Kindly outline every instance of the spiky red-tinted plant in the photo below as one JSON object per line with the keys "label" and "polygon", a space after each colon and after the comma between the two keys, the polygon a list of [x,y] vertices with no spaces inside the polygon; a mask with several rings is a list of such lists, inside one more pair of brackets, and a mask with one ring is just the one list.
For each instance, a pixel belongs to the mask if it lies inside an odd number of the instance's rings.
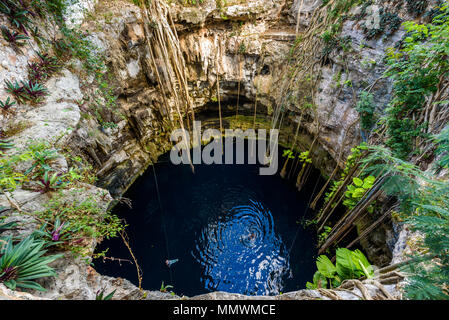
{"label": "spiky red-tinted plant", "polygon": [[8,18],[11,23],[16,27],[22,31],[27,35],[29,35],[27,29],[31,21],[28,15],[34,16],[34,14],[25,4],[22,0],[0,0],[0,12],[4,13]]}
{"label": "spiky red-tinted plant", "polygon": [[22,87],[24,91],[24,94],[25,100],[28,100],[34,103],[38,103],[42,101],[43,97],[47,96],[49,94],[47,89],[44,86],[37,82],[33,82],[32,80],[28,81],[21,81]]}
{"label": "spiky red-tinted plant", "polygon": [[20,103],[22,103],[27,100],[26,94],[24,88],[16,81],[13,83],[8,80],[5,80],[6,87],[6,91],[15,97],[16,101],[17,101]]}
{"label": "spiky red-tinted plant", "polygon": [[49,78],[50,76],[61,68],[61,64],[59,63],[57,58],[51,56],[47,53],[38,53],[39,61],[30,63],[28,65],[29,80],[33,82],[38,82],[43,81]]}
{"label": "spiky red-tinted plant", "polygon": [[10,100],[9,96],[5,102],[4,100],[4,102],[0,100],[0,108],[5,111],[10,111],[8,110],[16,104],[14,101]]}
{"label": "spiky red-tinted plant", "polygon": [[15,31],[10,31],[7,27],[3,26],[1,28],[2,34],[4,39],[9,42],[12,46],[19,47],[24,45],[25,43],[24,41],[28,40],[30,38],[27,36],[19,33]]}

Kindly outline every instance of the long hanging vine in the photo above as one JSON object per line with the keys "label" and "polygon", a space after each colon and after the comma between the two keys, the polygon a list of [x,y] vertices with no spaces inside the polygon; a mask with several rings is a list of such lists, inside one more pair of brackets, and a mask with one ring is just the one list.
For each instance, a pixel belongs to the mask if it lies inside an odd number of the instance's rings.
{"label": "long hanging vine", "polygon": [[[174,103],[180,126],[184,133],[184,141],[189,141],[185,133],[183,109],[187,118],[187,123],[190,129],[190,120],[192,123],[192,128],[195,120],[194,109],[194,104],[191,98],[187,82],[186,67],[184,59],[180,48],[178,36],[168,7],[165,2],[158,0],[142,1],[140,4],[141,11],[145,22],[144,27],[146,35],[147,43],[153,69],[157,76],[158,83],[161,90],[166,107],[170,106],[167,96],[168,93],[173,96]],[[186,150],[187,155],[193,173],[194,167],[191,159],[190,152]],[[162,74],[158,71],[160,67]],[[168,92],[164,91],[167,87]]]}

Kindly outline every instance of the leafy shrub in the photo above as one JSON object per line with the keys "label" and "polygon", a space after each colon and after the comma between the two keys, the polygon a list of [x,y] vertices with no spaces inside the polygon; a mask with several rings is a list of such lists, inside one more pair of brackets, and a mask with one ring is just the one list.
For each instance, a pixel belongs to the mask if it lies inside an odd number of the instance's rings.
{"label": "leafy shrub", "polygon": [[16,104],[13,100],[12,102],[9,97],[8,97],[6,101],[4,101],[4,102],[0,100],[0,108],[5,111],[10,111],[8,110]]}
{"label": "leafy shrub", "polygon": [[289,159],[293,159],[296,157],[293,154],[292,150],[284,150],[283,153],[282,157],[287,157]]}
{"label": "leafy shrub", "polygon": [[376,121],[374,118],[374,114],[375,106],[374,102],[373,95],[363,90],[360,94],[359,100],[355,108],[360,114],[361,118],[361,125],[362,129],[369,131],[372,128]]}
{"label": "leafy shrub", "polygon": [[425,106],[428,97],[437,91],[439,81],[447,72],[448,67],[447,52],[449,47],[448,34],[449,9],[445,7],[443,13],[433,19],[432,24],[422,25],[411,22],[404,23],[407,34],[403,41],[403,45],[398,52],[391,48],[387,53],[387,62],[390,70],[386,73],[393,81],[393,98],[386,110],[386,118],[388,139],[386,143],[395,153],[395,155],[403,159],[409,156],[413,149],[416,137],[424,135],[423,131],[430,124],[424,123],[417,123],[414,116]]}
{"label": "leafy shrub", "polygon": [[435,137],[435,141],[438,143],[438,147],[436,153],[442,156],[438,163],[441,166],[447,168],[449,167],[449,127],[448,127]]}
{"label": "leafy shrub", "polygon": [[407,283],[405,290],[408,299],[449,299],[449,293],[447,285],[449,281],[449,245],[448,241],[449,227],[449,181],[436,178],[433,172],[424,172],[417,166],[413,164],[395,156],[391,150],[381,146],[369,146],[370,154],[363,161],[367,172],[383,172],[385,181],[382,188],[388,196],[398,198],[400,206],[399,210],[405,222],[412,230],[420,233],[424,237],[416,243],[411,257],[414,261],[405,266],[403,271],[408,272]]}
{"label": "leafy shrub", "polygon": [[330,288],[339,286],[343,281],[349,279],[358,279],[362,277],[371,278],[374,274],[373,268],[363,253],[358,250],[352,251],[345,248],[340,248],[336,250],[336,264],[334,265],[328,257],[324,255],[318,256],[316,263],[318,271],[317,270],[313,277],[313,283],[307,282],[306,287],[309,289],[326,288],[328,285]]}
{"label": "leafy shrub", "polygon": [[[109,238],[117,236],[123,230],[125,226],[117,216],[107,212],[98,205],[96,198],[90,197],[82,201],[74,200],[67,200],[68,196],[59,193],[49,201],[44,210],[33,214],[43,221],[64,221],[64,233],[70,236],[69,241],[64,243],[64,247],[76,254],[84,255],[90,253],[85,251],[85,246],[93,239],[100,241],[105,238]],[[74,190],[73,195],[79,194],[79,190]]]}
{"label": "leafy shrub", "polygon": [[67,183],[67,182],[64,181],[64,177],[63,174],[57,172],[53,173],[54,174],[50,176],[49,171],[46,171],[41,179],[39,179],[38,183],[39,187],[38,191],[42,193],[52,192],[66,187]]}
{"label": "leafy shrub", "polygon": [[34,280],[44,277],[56,276],[56,274],[53,268],[49,267],[48,264],[63,256],[57,255],[46,256],[45,242],[41,240],[36,240],[34,237],[30,236],[15,244],[12,237],[7,237],[2,239],[3,241],[0,247],[0,281],[9,288],[13,290],[17,287],[33,289],[41,291],[46,290]]}
{"label": "leafy shrub", "polygon": [[[353,178],[353,184],[347,186],[347,190],[345,194],[346,199],[342,203],[349,209],[354,208],[368,190],[371,189],[376,179],[374,176],[368,176],[362,180],[358,177]],[[373,207],[371,206],[366,209],[372,213]]]}

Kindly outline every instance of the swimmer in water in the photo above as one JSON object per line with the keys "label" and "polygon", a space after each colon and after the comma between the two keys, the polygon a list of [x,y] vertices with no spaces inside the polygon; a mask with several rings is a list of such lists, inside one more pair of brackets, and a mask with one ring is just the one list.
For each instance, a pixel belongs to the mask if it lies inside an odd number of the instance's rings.
{"label": "swimmer in water", "polygon": [[177,262],[179,261],[179,259],[175,259],[173,260],[166,260],[165,263],[167,266],[168,267],[170,268],[171,266],[172,265]]}

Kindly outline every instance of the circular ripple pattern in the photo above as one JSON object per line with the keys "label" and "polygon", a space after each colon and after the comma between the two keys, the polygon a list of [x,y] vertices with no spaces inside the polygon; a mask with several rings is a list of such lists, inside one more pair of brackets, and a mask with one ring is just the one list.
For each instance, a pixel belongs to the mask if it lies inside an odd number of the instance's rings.
{"label": "circular ripple pattern", "polygon": [[290,271],[288,254],[280,237],[275,234],[272,214],[259,202],[249,200],[249,205],[236,206],[223,213],[215,221],[211,221],[202,231],[192,253],[196,261],[200,263],[203,269],[202,282],[207,290],[234,292],[250,295],[271,295],[278,294],[282,289],[283,277]]}

